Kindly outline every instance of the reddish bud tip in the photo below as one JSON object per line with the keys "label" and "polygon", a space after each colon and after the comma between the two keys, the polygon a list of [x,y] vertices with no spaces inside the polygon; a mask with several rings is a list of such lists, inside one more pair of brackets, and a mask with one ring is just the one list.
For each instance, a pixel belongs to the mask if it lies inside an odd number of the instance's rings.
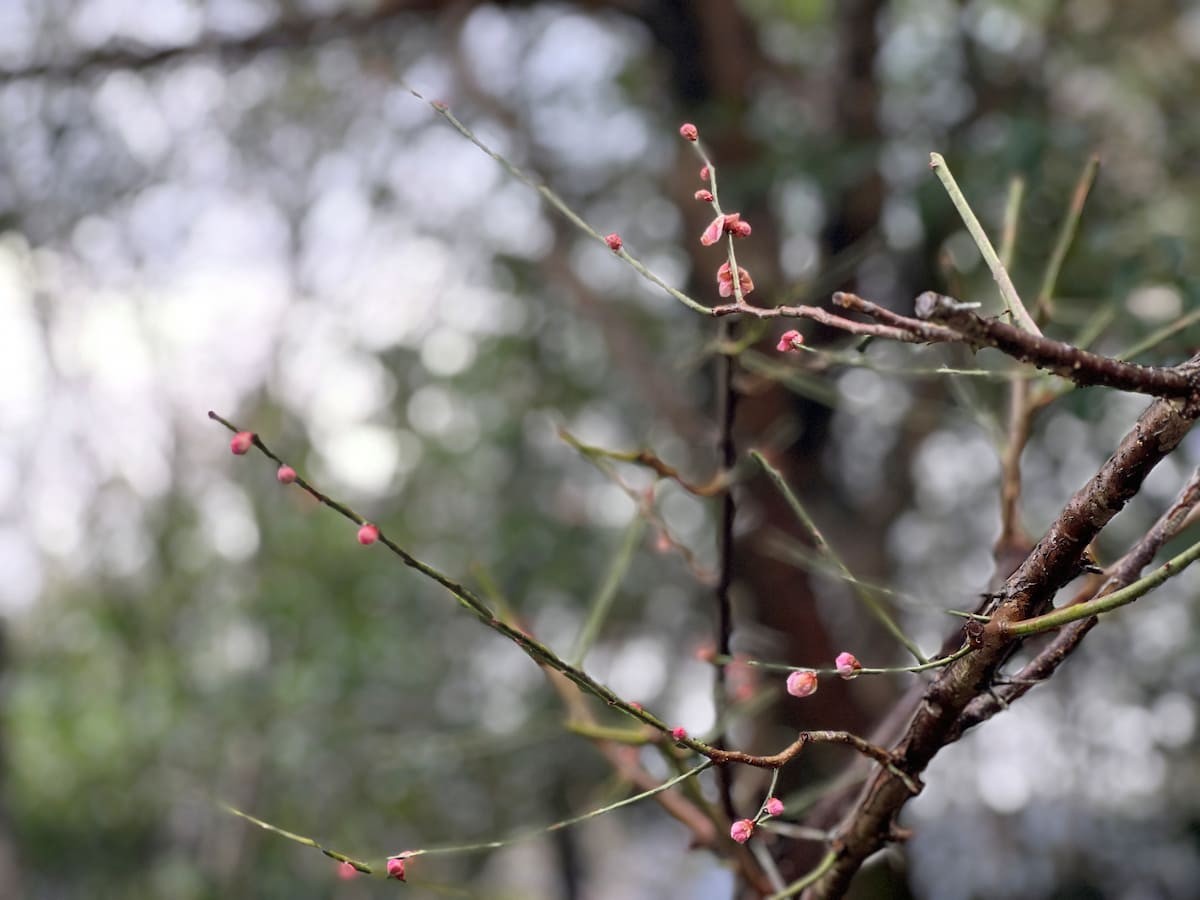
{"label": "reddish bud tip", "polygon": [[698,140],[698,129],[693,123],[685,123],[680,126],[679,133],[684,139],[693,142]]}
{"label": "reddish bud tip", "polygon": [[435,100],[431,102],[431,106],[436,110],[440,112],[445,112],[450,108],[446,102],[439,100]]}
{"label": "reddish bud tip", "polygon": [[358,876],[359,872],[353,865],[348,862],[341,862],[338,867],[338,878],[345,881],[352,880]]}
{"label": "reddish bud tip", "polygon": [[716,649],[712,644],[706,643],[696,648],[694,655],[697,660],[708,663],[712,663],[716,656]]}
{"label": "reddish bud tip", "polygon": [[366,523],[361,526],[357,534],[357,539],[359,543],[365,546],[373,544],[378,540],[380,533],[378,527],[372,524]]}
{"label": "reddish bud tip", "polygon": [[230,442],[230,449],[236,455],[245,455],[253,445],[254,435],[252,432],[243,431],[234,435]]}
{"label": "reddish bud tip", "polygon": [[858,671],[862,669],[862,665],[853,654],[846,652],[842,652],[836,657],[835,664],[838,674],[845,679],[849,679],[854,678]]}
{"label": "reddish bud tip", "polygon": [[803,669],[789,674],[786,681],[786,690],[790,695],[801,698],[809,696],[816,692],[818,687],[818,680],[816,671],[809,669]]}
{"label": "reddish bud tip", "polygon": [[277,480],[283,484],[291,484],[295,482],[297,478],[297,473],[293,468],[287,465],[281,465],[277,472]]}
{"label": "reddish bud tip", "polygon": [[699,171],[699,176],[702,181],[709,181],[710,171],[709,166],[703,165]]}
{"label": "reddish bud tip", "polygon": [[620,251],[623,245],[623,241],[619,234],[615,233],[607,234],[604,239],[608,247],[614,252]]}
{"label": "reddish bud tip", "polygon": [[733,840],[740,844],[746,843],[752,835],[754,830],[754,822],[748,819],[742,819],[733,823],[730,830],[730,835]]}
{"label": "reddish bud tip", "polygon": [[694,197],[696,200],[704,202],[712,202],[714,198],[713,194],[708,189],[702,189],[695,192]]}
{"label": "reddish bud tip", "polygon": [[388,878],[404,881],[406,880],[405,873],[405,864],[403,860],[398,858],[391,858],[387,860],[386,869]]}
{"label": "reddish bud tip", "polygon": [[778,798],[772,797],[766,801],[765,808],[767,813],[772,816],[780,816],[784,811],[784,804]]}
{"label": "reddish bud tip", "polygon": [[677,741],[685,741],[688,737],[688,733],[684,727],[676,727],[671,730],[671,737]]}
{"label": "reddish bud tip", "polygon": [[777,345],[777,350],[781,352],[798,351],[803,344],[803,335],[799,332],[793,329],[785,332],[781,337]]}
{"label": "reddish bud tip", "polygon": [[628,705],[633,709],[640,712],[645,710],[641,703],[635,701],[631,701]]}

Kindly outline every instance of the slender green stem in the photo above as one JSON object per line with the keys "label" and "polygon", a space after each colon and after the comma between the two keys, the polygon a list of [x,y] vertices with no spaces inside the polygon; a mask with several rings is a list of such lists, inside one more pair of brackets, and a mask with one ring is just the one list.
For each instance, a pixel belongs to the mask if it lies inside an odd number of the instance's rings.
{"label": "slender green stem", "polygon": [[[781,473],[768,462],[759,451],[753,450],[749,454],[763,468],[811,537],[819,553],[827,557],[843,574],[853,577],[849,569],[828,543],[804,507],[789,486]],[[856,584],[855,591],[871,613],[884,627],[897,640],[922,664],[928,661],[916,644],[907,637],[884,607],[869,591],[859,589]]]}
{"label": "slender green stem", "polygon": [[639,511],[625,530],[624,537],[608,569],[606,576],[591,603],[588,617],[578,636],[570,661],[574,665],[579,666],[599,635],[621,584],[628,571],[645,529],[645,521]]}
{"label": "slender green stem", "polygon": [[[714,764],[711,760],[705,760],[697,766],[651,789],[591,811],[559,821],[542,828],[532,829],[502,840],[438,847],[412,849],[389,855],[387,859],[397,858],[406,859],[421,856],[476,852],[491,849],[495,849],[531,839],[581,823],[664,792],[689,779],[695,777]],[[352,866],[357,870],[366,874],[373,874],[377,870],[368,863],[324,846],[315,840],[281,828],[240,810],[228,804],[221,804],[223,809],[263,829],[279,835],[289,840],[318,850],[329,857]]]}
{"label": "slender green stem", "polygon": [[[639,706],[632,705],[606,686],[559,657],[549,648],[528,634],[498,617],[473,591],[413,556],[381,531],[378,540],[407,565],[443,587],[484,625],[510,640],[539,665],[543,665],[561,673],[584,691],[605,702],[609,707],[620,711],[669,735],[671,727]],[[358,525],[368,521],[355,511],[325,495],[305,479],[298,477],[294,485]],[[256,434],[253,443],[262,453],[279,465],[284,463]],[[243,430],[210,410],[209,417],[235,433]],[[683,743],[700,753],[713,749],[701,742],[689,740]]]}
{"label": "slender green stem", "polygon": [[1060,608],[1045,614],[1009,624],[1003,630],[1007,636],[1023,637],[1044,632],[1083,619],[1110,611],[1132,602],[1181,572],[1185,568],[1200,557],[1200,541],[1190,547],[1149,574],[1121,589],[1093,600]]}
{"label": "slender green stem", "polygon": [[[555,209],[580,230],[606,246],[605,237],[582,218],[551,188],[527,174],[485,143],[467,126],[454,116],[444,104],[430,101],[418,92],[410,88],[410,93],[418,99],[426,103],[464,137],[503,167],[513,177],[535,190]],[[675,299],[693,311],[710,316],[709,308],[668,284],[639,260],[623,248],[615,253],[643,277],[662,289]]]}
{"label": "slender green stem", "polygon": [[[944,667],[966,656],[972,649],[969,645],[965,645],[953,654],[930,660],[914,666],[875,668],[864,667],[855,671],[855,677],[870,675],[881,675],[901,673],[918,673]],[[797,671],[812,671],[822,675],[839,675],[837,668],[816,668],[768,662],[740,657],[715,657],[713,661],[720,664],[734,663],[735,662],[770,671],[788,672]]]}
{"label": "slender green stem", "polygon": [[1085,202],[1096,177],[1100,162],[1098,155],[1092,155],[1084,166],[1078,180],[1045,271],[1035,304],[1035,313],[1044,320],[1052,315],[1052,304],[1054,292],[1063,262],[1074,240]]}
{"label": "slender green stem", "polygon": [[1005,269],[1010,268],[1015,250],[1019,218],[1025,190],[1025,179],[1018,175],[1011,178],[1004,213],[999,258]]}
{"label": "slender green stem", "polygon": [[579,815],[564,819],[545,827],[529,830],[505,839],[465,844],[407,850],[387,857],[409,859],[417,856],[446,855],[496,849],[528,840],[581,823],[654,796],[698,775],[713,765],[712,760],[705,760],[697,766],[651,789]]}
{"label": "slender green stem", "polygon": [[822,859],[815,868],[800,879],[794,882],[784,889],[770,896],[767,900],[784,900],[789,897],[793,897],[815,882],[833,866],[837,858],[836,852],[830,851]]}
{"label": "slender green stem", "polygon": [[955,207],[984,258],[998,286],[1008,312],[1020,326],[1034,334],[1042,333],[1024,306],[1007,272],[980,223],[955,180],[944,158],[939,153],[931,153],[930,165],[941,181]]}
{"label": "slender green stem", "polygon": [[1125,360],[1138,356],[1161,343],[1175,334],[1200,320],[1200,307],[1183,316],[1151,334],[1141,341],[1128,348],[1115,358]]}
{"label": "slender green stem", "polygon": [[249,822],[263,829],[279,835],[292,841],[318,850],[328,857],[353,866],[357,871],[367,874],[372,874],[376,871],[370,864],[324,846],[312,839],[278,827],[227,804],[221,803],[220,805],[224,810]]}

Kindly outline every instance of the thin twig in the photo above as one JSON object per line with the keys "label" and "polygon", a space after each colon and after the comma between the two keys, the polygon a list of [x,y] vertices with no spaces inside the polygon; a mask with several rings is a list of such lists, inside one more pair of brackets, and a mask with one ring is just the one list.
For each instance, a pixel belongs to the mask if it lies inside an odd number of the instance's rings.
{"label": "thin twig", "polygon": [[[750,455],[762,467],[810,536],[819,553],[829,559],[831,563],[849,579],[859,597],[877,621],[923,665],[928,659],[914,642],[906,636],[889,613],[871,592],[859,588],[849,569],[825,539],[820,530],[785,480],[781,472],[772,466],[758,450],[751,450]],[[720,651],[724,656],[728,651]]]}
{"label": "thin twig", "polygon": [[1001,622],[1001,633],[1008,637],[1026,637],[1061,627],[1069,623],[1111,611],[1135,601],[1180,572],[1200,557],[1200,541],[1169,560],[1151,573],[1123,588],[1090,601],[1057,609],[1052,612],[1014,622]]}
{"label": "thin twig", "polygon": [[1061,268],[1067,254],[1074,240],[1085,202],[1096,177],[1100,163],[1099,155],[1092,155],[1085,164],[1077,182],[1050,258],[1047,265],[1035,304],[1035,315],[1043,322],[1053,317],[1053,295]]}
{"label": "thin twig", "polygon": [[960,189],[943,157],[937,153],[930,153],[930,166],[943,184],[950,198],[985,260],[998,286],[1008,312],[1019,324],[1021,328],[1035,335],[1041,335],[1040,330],[1024,306],[1004,266],[1001,262],[985,232]]}
{"label": "thin twig", "polygon": [[1189,397],[1198,390],[1197,372],[1176,367],[1144,366],[1107,357],[1031,333],[1003,322],[978,316],[957,300],[932,292],[925,292],[917,298],[915,305],[918,318],[925,321],[933,320],[957,332],[962,340],[978,348],[993,347],[1014,358],[1068,379],[1081,386],[1101,385],[1133,392],[1165,397]]}

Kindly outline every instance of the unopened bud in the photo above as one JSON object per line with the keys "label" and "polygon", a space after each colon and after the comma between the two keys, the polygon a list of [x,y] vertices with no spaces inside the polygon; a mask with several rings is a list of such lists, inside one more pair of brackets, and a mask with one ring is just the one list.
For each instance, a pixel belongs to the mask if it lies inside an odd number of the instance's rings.
{"label": "unopened bud", "polygon": [[754,830],[754,822],[749,819],[742,819],[733,823],[730,830],[730,835],[733,840],[740,844],[746,843],[752,835]]}
{"label": "unopened bud", "polygon": [[842,652],[836,657],[835,664],[838,673],[843,679],[852,679],[862,667],[861,663],[857,659],[854,655],[848,652]]}
{"label": "unopened bud", "polygon": [[789,674],[786,681],[786,689],[790,695],[801,698],[809,696],[816,692],[818,687],[818,680],[816,671],[809,669],[802,669]]}

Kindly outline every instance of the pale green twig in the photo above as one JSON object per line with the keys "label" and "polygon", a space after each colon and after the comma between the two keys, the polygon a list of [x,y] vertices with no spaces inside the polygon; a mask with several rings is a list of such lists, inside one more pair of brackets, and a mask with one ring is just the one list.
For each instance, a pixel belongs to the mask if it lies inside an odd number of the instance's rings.
{"label": "pale green twig", "polygon": [[1092,155],[1084,166],[1078,180],[1045,271],[1035,304],[1035,313],[1044,320],[1052,316],[1052,302],[1057,280],[1067,253],[1073,243],[1086,199],[1094,182],[1100,163],[1099,155]]}
{"label": "pale green twig", "polygon": [[954,178],[944,158],[939,153],[930,153],[930,164],[945,188],[951,200],[984,258],[997,284],[1008,312],[1020,326],[1034,334],[1042,333],[1025,308],[1006,270],[982,227]]}
{"label": "pale green twig", "polygon": [[[789,506],[808,532],[819,552],[824,555],[844,574],[851,575],[850,571],[826,540],[821,532],[779,471],[772,466],[759,451],[753,450],[749,454],[766,472]],[[917,645],[906,636],[888,612],[869,591],[861,590],[855,585],[856,592],[868,609],[884,627],[895,638],[922,664],[928,661]]]}
{"label": "pale green twig", "polygon": [[817,866],[804,876],[791,884],[785,889],[770,896],[767,900],[784,900],[797,894],[815,882],[831,868],[837,859],[837,854],[831,850],[822,859]]}
{"label": "pale green twig", "polygon": [[1044,632],[1083,619],[1113,610],[1136,600],[1177,574],[1200,557],[1200,541],[1190,547],[1149,574],[1121,589],[1093,600],[1060,608],[1048,613],[1004,625],[1002,629],[1006,636],[1023,637]]}
{"label": "pale green twig", "polygon": [[604,806],[554,823],[548,826],[529,830],[505,839],[465,844],[407,850],[387,857],[407,859],[419,856],[446,855],[496,849],[522,842],[584,822],[664,792],[687,780],[697,776],[714,764],[711,760],[705,760],[698,765],[651,789]]}
{"label": "pale green twig", "polygon": [[1142,354],[1156,346],[1175,334],[1200,320],[1200,307],[1168,324],[1122,352],[1115,358],[1125,360],[1130,359]]}
{"label": "pale green twig", "polygon": [[[429,100],[417,91],[410,88],[410,93],[418,99],[426,103],[462,135],[499,164],[515,178],[535,190],[555,209],[580,230],[606,246],[605,237],[582,218],[551,188],[527,174],[485,143],[467,126],[454,116],[444,104]],[[641,275],[693,311],[710,316],[709,308],[668,284],[639,260],[622,248],[615,253]]]}
{"label": "pale green twig", "polygon": [[578,636],[570,661],[577,666],[581,664],[599,634],[621,584],[630,566],[645,529],[645,521],[639,510],[625,531],[624,537],[610,564],[607,574],[591,602],[588,617]]}

